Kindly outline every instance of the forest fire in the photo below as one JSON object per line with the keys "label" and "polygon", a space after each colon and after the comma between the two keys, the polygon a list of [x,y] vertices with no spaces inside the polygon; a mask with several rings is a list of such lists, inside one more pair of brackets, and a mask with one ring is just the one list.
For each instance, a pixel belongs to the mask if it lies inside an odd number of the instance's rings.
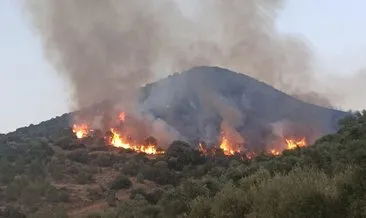
{"label": "forest fire", "polygon": [[124,112],[120,112],[118,116],[119,120],[123,122],[124,120],[125,122],[125,118],[126,116]]}
{"label": "forest fire", "polygon": [[[139,153],[145,153],[151,155],[159,154],[163,154],[165,152],[161,149],[156,145],[152,143],[140,144],[136,143],[132,143],[128,138],[129,137],[124,137],[118,130],[114,128],[110,128],[107,132],[104,138],[105,142],[109,145],[118,148],[128,149],[133,150]],[[77,138],[80,139],[87,137],[91,131],[94,131],[86,124],[74,124],[72,129]],[[118,119],[120,122],[124,122],[126,117],[125,113],[121,111],[118,115]]]}
{"label": "forest fire", "polygon": [[130,143],[128,142],[126,138],[125,138],[119,133],[114,129],[113,128],[111,129],[112,135],[111,139],[107,139],[107,143],[115,147],[133,150],[139,153],[142,152],[142,153],[151,154],[162,154],[165,152],[164,151],[158,148],[158,146],[150,144],[146,145],[141,145]]}
{"label": "forest fire", "polygon": [[303,147],[307,146],[307,142],[305,137],[302,138],[297,140],[298,139],[289,138],[285,138],[283,139],[284,143],[284,147],[281,148],[283,149],[276,148],[272,148],[268,150],[268,153],[272,155],[277,156],[281,154],[282,152],[282,150],[291,150],[299,147]]}
{"label": "forest fire", "polygon": [[287,149],[294,149],[298,147],[305,147],[307,144],[305,137],[301,138],[303,139],[298,140],[292,139],[288,139],[286,138],[285,140],[287,144]]}
{"label": "forest fire", "polygon": [[271,149],[270,151],[270,155],[271,154],[275,156],[277,156],[281,154],[281,152],[275,149]]}
{"label": "forest fire", "polygon": [[[163,154],[164,152],[157,144],[155,140],[147,142],[148,141],[138,143],[132,140],[129,135],[127,135],[123,127],[110,128],[105,135],[104,138],[105,143],[110,146],[131,150],[140,153],[145,153],[150,155]],[[211,148],[207,148],[206,144],[202,142],[198,144],[198,149],[201,154],[206,155],[216,155],[217,149],[221,149],[225,156],[232,156],[245,153],[245,154],[250,160],[256,153],[249,151],[243,151],[234,143],[228,139],[233,137],[222,136],[220,144],[216,147]],[[306,138],[304,137],[300,139],[290,138],[286,138],[282,139],[282,146],[277,147],[277,146],[271,148],[267,150],[267,153],[276,156],[280,155],[284,149],[294,149],[298,147],[305,147],[307,144]],[[78,139],[81,139],[90,136],[90,133],[94,131],[87,124],[83,123],[81,124],[73,124],[72,130]],[[126,115],[124,112],[121,112],[116,115],[116,117],[120,122],[121,124],[125,123]]]}
{"label": "forest fire", "polygon": [[206,147],[203,143],[199,143],[199,151],[203,154],[207,154],[208,152],[207,148]]}
{"label": "forest fire", "polygon": [[236,149],[230,144],[229,140],[225,137],[223,137],[221,143],[219,147],[222,149],[225,155],[230,156],[237,154],[235,153],[240,153],[240,149]]}
{"label": "forest fire", "polygon": [[76,137],[79,139],[87,137],[89,134],[89,128],[87,124],[79,124],[81,125],[74,124],[73,127],[73,133],[75,133]]}

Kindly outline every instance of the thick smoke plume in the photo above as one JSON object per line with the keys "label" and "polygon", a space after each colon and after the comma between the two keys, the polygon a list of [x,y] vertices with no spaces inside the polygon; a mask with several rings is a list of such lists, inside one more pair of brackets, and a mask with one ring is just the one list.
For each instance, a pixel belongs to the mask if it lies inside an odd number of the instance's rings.
{"label": "thick smoke plume", "polygon": [[[186,0],[156,0],[152,1],[138,0],[24,0],[33,25],[41,37],[47,58],[53,63],[59,73],[64,76],[73,87],[74,108],[82,108],[107,99],[126,99],[130,102],[135,99],[136,88],[158,77],[173,72],[185,70],[195,66],[210,65],[220,66],[248,74],[258,79],[290,93],[307,89],[309,83],[314,83],[314,78],[310,71],[311,51],[303,40],[290,35],[278,34],[275,24],[276,18],[284,3],[280,0],[206,0],[198,1]],[[181,4],[191,5],[192,11],[181,11]]]}
{"label": "thick smoke plume", "polygon": [[[80,109],[108,99],[121,102],[121,109],[139,116],[139,131],[147,129],[157,135],[166,136],[168,127],[163,120],[158,120],[153,117],[142,117],[137,108],[138,93],[137,89],[148,82],[175,72],[180,72],[196,66],[219,66],[247,74],[306,101],[326,106],[331,106],[329,99],[311,89],[319,86],[314,71],[312,50],[305,40],[296,36],[279,33],[276,28],[276,19],[284,4],[285,0],[157,0],[151,1],[137,0],[24,0],[32,24],[42,40],[46,56],[64,78],[71,84],[73,101],[72,109]],[[223,118],[221,130],[229,133],[237,140],[245,143],[246,138],[239,138],[240,134],[235,131],[236,127],[244,124],[245,119],[235,108],[231,108],[215,96],[205,91],[204,84],[190,84],[202,101],[206,101],[204,110],[210,111],[213,106]],[[170,90],[154,97],[155,101],[149,103],[163,102]],[[175,130],[170,129],[169,140],[180,136]],[[213,130],[208,129],[206,134],[210,136]]]}

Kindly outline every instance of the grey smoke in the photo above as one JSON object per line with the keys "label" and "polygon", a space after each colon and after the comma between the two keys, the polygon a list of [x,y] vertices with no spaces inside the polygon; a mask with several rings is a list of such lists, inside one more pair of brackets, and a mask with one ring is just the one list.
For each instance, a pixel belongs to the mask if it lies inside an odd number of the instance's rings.
{"label": "grey smoke", "polygon": [[73,87],[72,94],[74,101],[73,107],[82,108],[106,99],[135,99],[136,88],[157,77],[173,72],[182,71],[198,65],[221,66],[247,74],[290,93],[306,89],[314,79],[310,69],[312,54],[305,41],[295,36],[280,34],[276,29],[275,20],[285,1],[279,0],[212,0],[196,1],[188,0],[197,10],[189,16],[184,15],[177,4],[183,0],[157,0],[153,1],[133,0],[24,0],[32,24],[42,40],[45,53],[48,59]]}
{"label": "grey smoke", "polygon": [[[157,0],[151,1],[136,0],[23,0],[32,25],[41,38],[46,56],[60,74],[72,85],[73,109],[80,109],[104,100],[110,99],[122,102],[121,109],[136,114],[137,89],[148,82],[174,72],[180,72],[196,66],[218,66],[244,73],[304,100],[326,106],[332,106],[327,95],[322,95],[309,88],[317,83],[312,65],[313,61],[313,53],[306,41],[298,36],[279,33],[276,28],[276,19],[284,4],[285,0]],[[226,129],[237,138],[235,127],[244,124],[245,118],[233,107],[229,107],[220,99],[205,91],[204,84],[186,84],[196,91],[205,104],[206,117],[212,107],[216,108],[223,118],[222,129]],[[161,103],[161,107],[170,107],[164,103],[178,96],[169,96],[169,90],[165,89],[146,102],[143,108],[155,107],[154,105]],[[180,135],[174,131],[167,131],[170,127],[157,118],[151,118],[150,128],[159,135],[165,135],[161,132],[173,132],[170,136]],[[183,13],[179,5],[183,2],[194,5],[194,11],[188,15]],[[206,126],[202,126],[210,137],[215,131]]]}

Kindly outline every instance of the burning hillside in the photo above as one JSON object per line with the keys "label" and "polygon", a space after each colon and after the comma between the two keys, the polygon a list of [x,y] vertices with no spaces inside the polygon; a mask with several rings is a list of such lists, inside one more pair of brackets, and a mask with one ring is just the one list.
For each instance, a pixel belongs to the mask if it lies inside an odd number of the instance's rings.
{"label": "burning hillside", "polygon": [[[142,142],[141,139],[136,140],[128,133],[130,132],[124,130],[124,126],[126,119],[126,113],[120,112],[115,119],[118,120],[119,126],[109,127],[105,133],[103,138],[106,146],[111,146],[116,148],[120,148],[133,151],[139,153],[144,153],[150,155],[155,155],[164,154],[164,150],[159,145],[157,140],[150,136]],[[255,151],[245,147],[245,143],[237,141],[229,136],[230,134],[223,132],[220,139],[220,143],[215,146],[207,147],[206,143],[202,142],[198,143],[197,148],[204,155],[215,155],[219,149],[227,156],[239,155],[243,155],[250,159],[255,155]],[[294,149],[298,147],[303,147],[307,145],[305,137],[299,140],[287,138],[281,139],[283,143],[275,149],[265,149],[265,152],[274,155],[279,155],[284,149]],[[99,137],[94,134],[95,130],[85,123],[80,124],[73,124],[72,130],[76,137],[81,140],[88,137]]]}
{"label": "burning hillside", "polygon": [[[127,131],[124,131],[123,127],[125,120],[126,116],[124,112],[120,112],[117,118],[119,125],[115,127],[111,127],[105,132],[104,139],[106,145],[112,146],[117,148],[121,148],[134,151],[139,153],[140,152],[148,154],[161,154],[165,152],[160,148],[155,140],[145,140],[144,144],[143,142],[134,141]],[[79,140],[93,135],[94,130],[87,124],[84,123],[80,124],[73,124],[73,132]]]}
{"label": "burning hillside", "polygon": [[[201,67],[169,77],[158,82],[146,86],[140,90],[140,102],[131,110],[121,110],[119,104],[112,106],[104,103],[93,109],[78,112],[85,117],[74,119],[73,131],[79,139],[87,137],[101,131],[106,145],[152,154],[162,153],[162,148],[166,148],[175,140],[183,140],[193,144],[204,153],[209,150],[214,153],[213,149],[220,149],[227,156],[243,153],[252,155],[258,152],[266,151],[270,154],[278,155],[284,150],[304,146],[315,141],[318,137],[337,130],[337,120],[346,115],[346,113],[309,104],[302,102],[250,77],[219,68],[211,67]],[[200,148],[199,142],[205,142],[205,149]],[[151,141],[146,141],[150,136],[158,139]]]}

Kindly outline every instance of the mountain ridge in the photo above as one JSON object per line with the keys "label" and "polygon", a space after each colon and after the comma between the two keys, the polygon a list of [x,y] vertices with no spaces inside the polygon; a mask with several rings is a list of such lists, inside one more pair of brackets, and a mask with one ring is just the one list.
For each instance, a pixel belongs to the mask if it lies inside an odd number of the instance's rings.
{"label": "mountain ridge", "polygon": [[[176,73],[153,83],[148,84],[140,89],[141,94],[140,103],[141,110],[150,113],[156,118],[161,119],[178,132],[186,141],[195,142],[201,140],[211,143],[217,143],[221,133],[221,124],[225,121],[234,128],[237,133],[248,139],[248,143],[255,146],[264,147],[273,133],[273,125],[280,125],[282,129],[296,129],[296,125],[302,126],[299,131],[300,135],[309,134],[314,140],[322,135],[337,131],[337,121],[348,113],[303,102],[260,81],[247,75],[218,67],[199,66],[180,73]],[[71,123],[71,118],[76,112],[71,112],[36,125],[30,124],[29,128],[23,127],[15,130],[45,137],[49,134],[55,134],[62,129],[68,128]]]}

